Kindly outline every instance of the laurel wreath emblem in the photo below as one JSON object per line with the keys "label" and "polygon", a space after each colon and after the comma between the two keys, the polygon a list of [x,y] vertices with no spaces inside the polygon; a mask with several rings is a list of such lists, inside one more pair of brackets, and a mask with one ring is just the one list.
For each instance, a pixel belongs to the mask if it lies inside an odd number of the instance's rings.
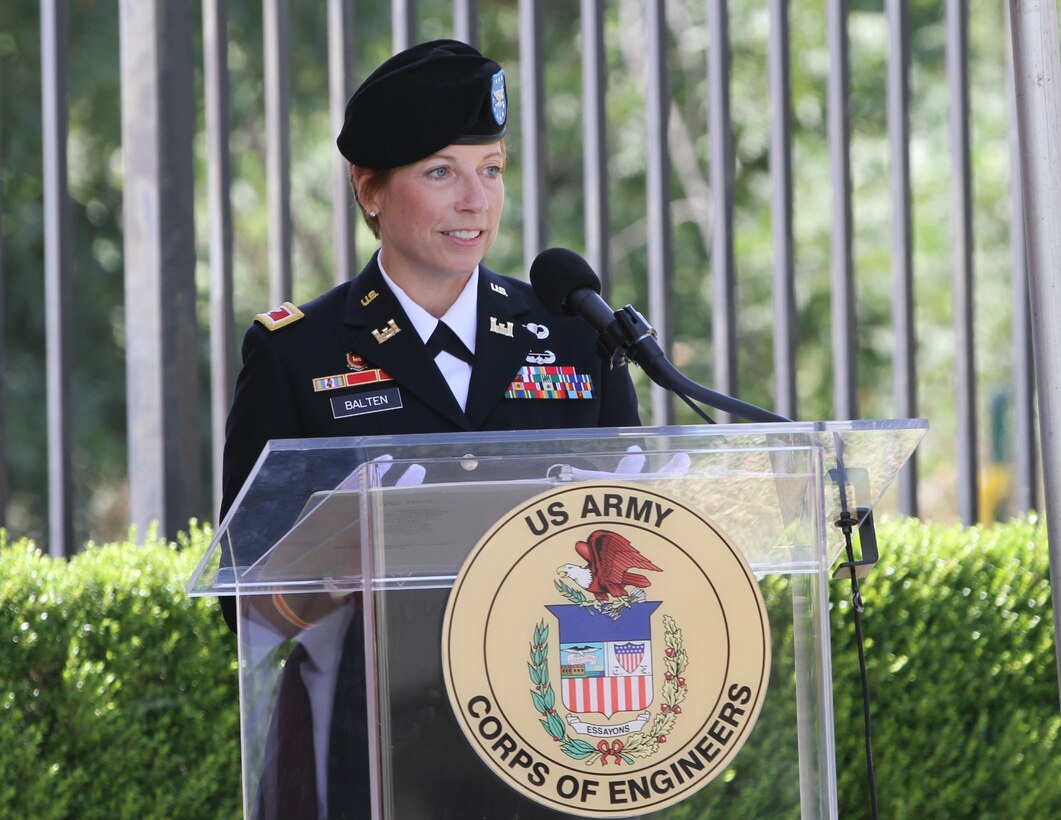
{"label": "laurel wreath emblem", "polygon": [[677,723],[687,691],[687,681],[683,676],[689,660],[683,646],[681,631],[671,616],[664,614],[664,684],[662,690],[663,703],[647,729],[610,742],[602,740],[595,746],[581,739],[568,737],[566,724],[555,708],[555,692],[551,685],[548,669],[548,645],[549,629],[543,620],[536,625],[530,650],[528,668],[532,687],[530,694],[535,708],[541,716],[539,722],[565,754],[590,766],[598,762],[607,766],[610,757],[617,764],[623,763],[634,764],[634,758],[645,758],[654,755]]}

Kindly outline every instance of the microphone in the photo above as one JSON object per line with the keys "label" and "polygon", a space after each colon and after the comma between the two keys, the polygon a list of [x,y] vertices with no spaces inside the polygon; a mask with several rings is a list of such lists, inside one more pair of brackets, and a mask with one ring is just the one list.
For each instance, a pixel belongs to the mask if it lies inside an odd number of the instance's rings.
{"label": "microphone", "polygon": [[530,279],[536,296],[551,313],[563,316],[581,316],[600,333],[615,321],[615,311],[600,297],[601,282],[586,260],[571,250],[556,247],[545,250],[537,255],[530,268]]}
{"label": "microphone", "polygon": [[[566,248],[550,248],[539,253],[530,267],[530,279],[537,297],[553,314],[561,316],[580,316],[598,332],[598,348],[603,358],[613,367],[623,364],[628,358],[641,366],[651,378],[669,389],[675,389],[666,372],[661,372],[657,366],[664,354],[655,340],[655,331],[631,305],[617,312],[600,297],[601,281],[583,257]],[[657,376],[668,382],[660,382]]]}
{"label": "microphone", "polygon": [[598,350],[611,368],[621,365],[628,359],[636,363],[655,383],[687,400],[690,395],[716,409],[753,421],[790,421],[784,417],[697,384],[680,373],[666,357],[656,340],[656,332],[638,311],[628,304],[617,312],[600,297],[601,285],[599,278],[584,258],[569,249],[551,248],[538,253],[530,268],[530,279],[536,296],[549,311],[558,316],[580,316],[598,332]]}

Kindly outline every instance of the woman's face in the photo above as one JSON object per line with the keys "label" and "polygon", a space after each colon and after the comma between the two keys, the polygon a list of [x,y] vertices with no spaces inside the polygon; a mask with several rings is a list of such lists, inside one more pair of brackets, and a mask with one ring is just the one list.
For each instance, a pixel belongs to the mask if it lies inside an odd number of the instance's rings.
{"label": "woman's face", "polygon": [[393,170],[388,180],[363,203],[366,209],[378,213],[383,261],[386,269],[397,281],[405,277],[466,277],[483,258],[495,240],[504,201],[503,171],[506,157],[499,142],[485,145],[451,145],[422,160]]}

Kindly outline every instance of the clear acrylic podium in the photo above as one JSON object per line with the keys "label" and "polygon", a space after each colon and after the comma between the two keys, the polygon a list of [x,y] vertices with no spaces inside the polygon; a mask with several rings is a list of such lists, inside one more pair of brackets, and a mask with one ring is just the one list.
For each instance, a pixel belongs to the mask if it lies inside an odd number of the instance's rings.
{"label": "clear acrylic podium", "polygon": [[[315,661],[314,711],[315,782],[333,817],[342,815],[341,805],[372,805],[372,816],[388,818],[561,817],[518,793],[483,765],[459,730],[449,706],[441,668],[441,628],[448,590],[479,538],[511,508],[561,483],[606,477],[651,484],[699,510],[726,533],[751,566],[766,598],[774,643],[767,699],[749,741],[725,772],[686,801],[652,816],[764,816],[837,817],[828,586],[845,544],[837,519],[857,521],[870,512],[928,430],[925,420],[858,421],[532,431],[270,441],[187,586],[191,595],[234,595],[238,598],[241,741],[245,816],[271,817],[276,763],[277,702],[282,668],[296,642],[305,643]],[[636,446],[646,456],[639,472],[615,475],[625,455]]]}

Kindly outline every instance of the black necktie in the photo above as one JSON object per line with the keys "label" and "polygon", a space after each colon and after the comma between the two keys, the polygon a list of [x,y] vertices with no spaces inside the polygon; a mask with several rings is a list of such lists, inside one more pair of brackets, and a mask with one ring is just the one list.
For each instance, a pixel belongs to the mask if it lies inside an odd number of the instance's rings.
{"label": "black necktie", "polygon": [[309,696],[302,678],[301,667],[310,655],[301,643],[295,645],[284,666],[277,703],[278,719],[277,797],[277,817],[310,820],[318,816],[312,714]]}
{"label": "black necktie", "polygon": [[472,366],[474,360],[474,355],[444,322],[440,321],[426,343],[426,347],[433,359],[440,352],[444,351]]}

